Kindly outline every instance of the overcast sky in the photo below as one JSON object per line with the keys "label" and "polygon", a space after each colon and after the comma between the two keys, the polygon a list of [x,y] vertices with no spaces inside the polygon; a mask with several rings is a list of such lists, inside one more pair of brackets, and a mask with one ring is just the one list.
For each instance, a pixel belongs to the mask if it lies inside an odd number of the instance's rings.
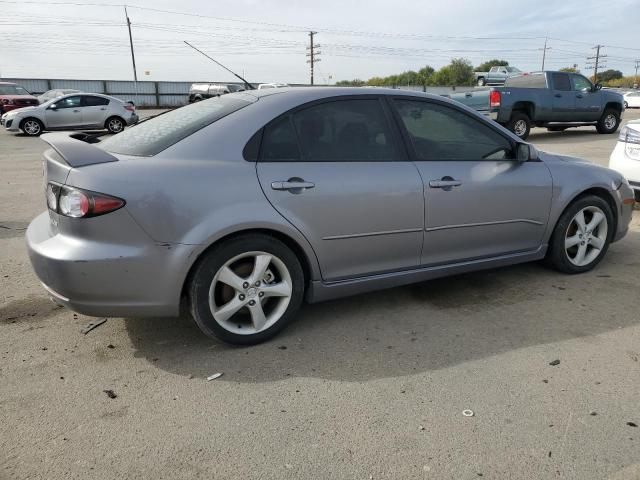
{"label": "overcast sky", "polygon": [[[595,53],[591,46],[605,44],[606,66],[633,75],[635,58],[640,59],[640,0],[610,0],[606,2],[591,0],[538,1],[504,0],[481,1],[329,0],[316,1],[246,0],[207,1],[133,0],[129,8],[139,80],[194,80],[231,81],[232,76],[182,43],[186,39],[253,82],[305,83],[309,81],[309,71],[305,56],[309,29],[315,30],[321,61],[317,64],[316,83],[332,83],[338,80],[387,75],[430,65],[437,69],[454,57],[466,57],[475,65],[491,58],[503,58],[524,71],[540,69],[544,42],[548,35],[547,68],[555,69],[576,64],[585,72],[586,57]],[[0,75],[4,77],[51,78],[129,79],[133,77],[127,30],[122,6],[108,6],[110,0],[93,0],[101,5],[69,5],[17,0],[10,2],[0,0]],[[70,3],[91,3],[81,0]]]}

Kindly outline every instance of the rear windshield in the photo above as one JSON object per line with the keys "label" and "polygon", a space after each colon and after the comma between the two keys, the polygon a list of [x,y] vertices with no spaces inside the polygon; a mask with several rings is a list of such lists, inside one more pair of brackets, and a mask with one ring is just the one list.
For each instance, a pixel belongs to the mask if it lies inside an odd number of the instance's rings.
{"label": "rear windshield", "polygon": [[15,85],[0,85],[0,95],[30,95],[30,93],[25,89],[19,86]]}
{"label": "rear windshield", "polygon": [[505,87],[530,88],[547,88],[546,79],[544,73],[536,74],[521,75],[513,77],[508,78],[505,83]]}
{"label": "rear windshield", "polygon": [[143,122],[103,141],[98,145],[103,149],[113,153],[137,156],[152,156],[162,151],[216,121],[246,106],[255,101],[254,97],[242,94],[231,94],[202,101],[167,112]]}

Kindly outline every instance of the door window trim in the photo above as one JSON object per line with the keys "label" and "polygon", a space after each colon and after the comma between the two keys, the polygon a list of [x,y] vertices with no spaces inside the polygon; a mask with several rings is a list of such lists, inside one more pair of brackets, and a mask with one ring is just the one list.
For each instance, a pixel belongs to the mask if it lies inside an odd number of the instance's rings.
{"label": "door window trim", "polygon": [[[363,163],[368,162],[377,163],[410,161],[407,147],[395,121],[391,110],[385,99],[386,95],[372,94],[353,94],[351,95],[338,95],[315,100],[304,103],[284,112],[271,120],[261,128],[252,136],[243,149],[243,156],[246,161],[268,163]],[[396,152],[396,158],[385,160],[373,160],[369,159],[359,160],[309,160],[302,158],[302,151],[297,130],[293,128],[301,155],[301,160],[264,160],[263,155],[263,146],[264,132],[271,126],[286,116],[289,116],[289,121],[294,125],[290,117],[298,112],[317,105],[350,100],[377,100],[382,112],[390,134],[392,144]]]}
{"label": "door window trim", "polygon": [[[110,104],[110,100],[103,97],[101,97],[94,95],[83,95],[81,98],[81,105],[79,106],[86,107],[103,106],[107,106]],[[105,103],[104,103],[96,105],[88,105],[86,101],[89,98],[97,98],[107,102]]]}
{"label": "door window trim", "polygon": [[398,110],[394,102],[397,100],[414,101],[438,105],[452,109],[470,118],[480,122],[505,139],[511,146],[512,154],[515,158],[509,159],[503,159],[500,161],[518,161],[515,157],[515,150],[518,142],[513,139],[500,130],[497,125],[493,121],[489,121],[483,117],[474,115],[452,103],[431,98],[425,98],[403,95],[388,95],[387,101],[392,112],[396,126],[400,131],[411,161],[416,162],[435,162],[440,161],[445,162],[462,161],[466,162],[489,161],[497,161],[490,159],[458,159],[454,160],[444,159],[420,159],[417,154],[412,138],[405,126]]}

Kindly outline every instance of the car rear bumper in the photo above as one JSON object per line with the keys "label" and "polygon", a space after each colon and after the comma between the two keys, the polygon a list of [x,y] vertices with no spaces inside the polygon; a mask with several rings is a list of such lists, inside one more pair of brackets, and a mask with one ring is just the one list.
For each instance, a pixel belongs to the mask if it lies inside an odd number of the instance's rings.
{"label": "car rear bumper", "polygon": [[127,121],[127,125],[129,126],[137,124],[139,120],[139,118],[137,114],[133,113],[126,121]]}
{"label": "car rear bumper", "polygon": [[[178,316],[182,285],[186,276],[188,258],[193,250],[193,246],[158,244],[148,239],[140,240],[147,234],[124,235],[129,239],[122,243],[113,243],[115,237],[102,240],[80,238],[76,236],[56,233],[48,212],[44,212],[32,221],[26,232],[26,240],[30,259],[36,274],[53,300],[79,313],[92,316]],[[137,228],[127,212],[122,209],[109,215],[120,216],[121,227]],[[107,218],[103,216],[92,219],[84,219],[79,221],[92,221]],[[133,224],[127,225],[129,219]]]}

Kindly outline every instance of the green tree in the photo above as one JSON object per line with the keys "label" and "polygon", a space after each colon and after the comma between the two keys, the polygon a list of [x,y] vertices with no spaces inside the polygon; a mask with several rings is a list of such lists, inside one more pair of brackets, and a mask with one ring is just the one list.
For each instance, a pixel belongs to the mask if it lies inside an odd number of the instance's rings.
{"label": "green tree", "polygon": [[434,74],[432,83],[441,86],[466,86],[474,84],[474,72],[473,67],[469,60],[462,58],[452,59],[450,64],[443,67]]}
{"label": "green tree", "polygon": [[475,71],[482,72],[488,72],[492,67],[497,66],[508,66],[509,62],[505,60],[496,59],[492,59],[481,64],[475,69]]}
{"label": "green tree", "polygon": [[343,80],[336,82],[335,86],[337,86],[358,87],[366,84],[363,80],[359,79],[356,79],[352,80]]}
{"label": "green tree", "polygon": [[623,78],[623,73],[618,70],[611,69],[598,73],[597,78],[597,82],[608,82],[612,80],[618,80]]}
{"label": "green tree", "polygon": [[574,66],[572,67],[564,67],[558,70],[562,72],[575,73],[580,73],[579,69],[578,69]]}

